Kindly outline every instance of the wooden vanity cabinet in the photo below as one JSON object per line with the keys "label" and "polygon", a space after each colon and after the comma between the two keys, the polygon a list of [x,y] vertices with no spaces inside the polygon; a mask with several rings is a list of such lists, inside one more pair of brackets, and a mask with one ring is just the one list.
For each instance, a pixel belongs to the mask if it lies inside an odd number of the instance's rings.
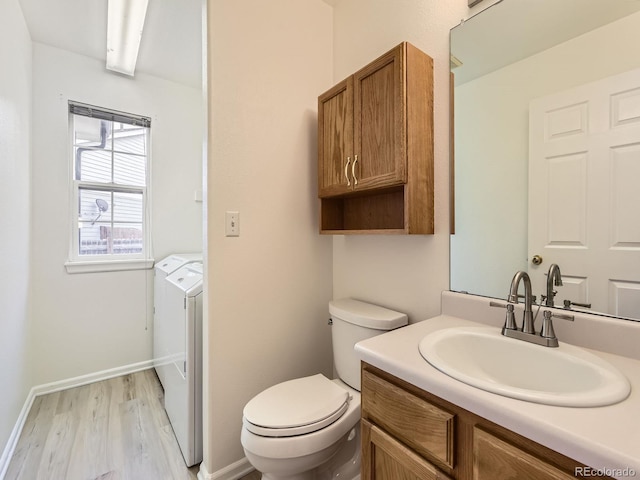
{"label": "wooden vanity cabinet", "polygon": [[362,479],[388,480],[450,480],[451,478],[439,470],[432,464],[380,428],[363,419],[362,424],[362,440],[363,444],[362,461]]}
{"label": "wooden vanity cabinet", "polygon": [[446,480],[563,480],[575,478],[575,468],[584,465],[491,422],[414,386],[370,365],[362,363],[362,480],[396,479],[401,480],[425,479]]}
{"label": "wooden vanity cabinet", "polygon": [[321,204],[321,233],[433,233],[433,61],[429,56],[405,41],[318,97],[318,193]]}

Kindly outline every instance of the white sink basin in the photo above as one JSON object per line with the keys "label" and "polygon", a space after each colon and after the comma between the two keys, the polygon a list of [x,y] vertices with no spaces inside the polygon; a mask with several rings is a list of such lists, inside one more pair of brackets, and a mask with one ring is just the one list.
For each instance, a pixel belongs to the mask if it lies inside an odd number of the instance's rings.
{"label": "white sink basin", "polygon": [[609,405],[623,400],[630,394],[630,383],[620,372],[604,360],[578,347],[562,343],[557,348],[545,347],[502,336],[499,329],[488,327],[455,327],[436,331],[423,338],[419,345],[420,354],[434,367],[457,380],[486,391],[526,401],[551,405],[578,407],[589,407]]}

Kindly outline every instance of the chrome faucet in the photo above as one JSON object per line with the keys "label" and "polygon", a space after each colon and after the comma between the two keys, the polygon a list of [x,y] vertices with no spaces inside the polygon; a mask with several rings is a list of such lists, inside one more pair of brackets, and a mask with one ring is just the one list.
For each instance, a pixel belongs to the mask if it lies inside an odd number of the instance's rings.
{"label": "chrome faucet", "polygon": [[[540,345],[550,347],[558,347],[558,341],[553,328],[552,317],[573,321],[573,316],[556,313],[549,310],[543,311],[543,325],[540,333],[536,333],[534,323],[534,319],[532,310],[533,298],[530,277],[526,272],[518,271],[514,276],[511,283],[507,305],[497,302],[490,302],[490,306],[506,308],[507,312],[504,325],[502,329],[502,335]],[[518,287],[522,281],[525,290],[524,297],[525,302],[522,329],[518,328],[515,320],[514,305],[519,303]],[[559,278],[560,273],[559,269],[556,264],[552,272],[550,271],[550,278]]]}
{"label": "chrome faucet", "polygon": [[510,293],[508,299],[510,303],[519,304],[518,295],[518,290],[520,282],[522,281],[525,290],[524,297],[525,301],[523,322],[522,333],[535,334],[534,322],[532,310],[532,305],[533,301],[531,281],[529,275],[523,271],[518,271],[513,277],[510,288]]}
{"label": "chrome faucet", "polygon": [[553,290],[554,285],[557,286],[563,286],[562,279],[560,269],[557,264],[552,264],[549,269],[547,276],[546,294],[545,301],[545,305],[549,307],[554,307],[554,298],[557,292]]}

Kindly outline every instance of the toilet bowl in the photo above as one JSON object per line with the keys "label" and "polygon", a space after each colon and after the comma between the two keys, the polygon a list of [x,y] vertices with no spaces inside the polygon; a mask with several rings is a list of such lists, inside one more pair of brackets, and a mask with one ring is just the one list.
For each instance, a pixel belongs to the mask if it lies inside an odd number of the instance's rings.
{"label": "toilet bowl", "polygon": [[241,441],[247,459],[262,475],[262,480],[350,480],[359,478],[360,462],[360,363],[352,348],[357,342],[407,324],[407,316],[385,308],[351,299],[343,299],[330,302],[329,309],[331,315],[334,362],[339,378],[331,380],[321,374],[286,381],[264,390],[248,402],[244,408]]}
{"label": "toilet bowl", "polygon": [[[321,375],[288,381],[275,387],[288,387],[281,391],[302,387],[297,393],[287,397],[286,404],[291,405],[308,396],[308,380],[329,383],[346,394],[344,406],[340,406],[337,412],[329,412],[333,407],[325,411],[319,410],[312,414],[309,408],[310,418],[319,417],[309,423],[296,426],[270,429],[263,426],[255,425],[244,415],[241,440],[247,459],[258,471],[263,472],[263,480],[272,479],[321,480],[335,478],[337,473],[343,473],[339,478],[351,479],[356,477],[359,472],[360,462],[359,424],[360,416],[360,393],[339,380],[330,380]],[[306,433],[293,433],[297,429],[301,431],[310,430]],[[265,398],[254,397],[257,402]]]}

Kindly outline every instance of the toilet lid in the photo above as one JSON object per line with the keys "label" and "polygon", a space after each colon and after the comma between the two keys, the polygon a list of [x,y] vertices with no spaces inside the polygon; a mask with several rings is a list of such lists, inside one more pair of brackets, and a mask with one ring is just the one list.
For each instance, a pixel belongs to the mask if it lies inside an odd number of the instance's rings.
{"label": "toilet lid", "polygon": [[318,430],[336,421],[348,409],[349,393],[344,389],[321,374],[287,381],[268,388],[248,402],[243,411],[244,423],[248,430],[256,434],[266,436],[289,436],[305,434]]}

